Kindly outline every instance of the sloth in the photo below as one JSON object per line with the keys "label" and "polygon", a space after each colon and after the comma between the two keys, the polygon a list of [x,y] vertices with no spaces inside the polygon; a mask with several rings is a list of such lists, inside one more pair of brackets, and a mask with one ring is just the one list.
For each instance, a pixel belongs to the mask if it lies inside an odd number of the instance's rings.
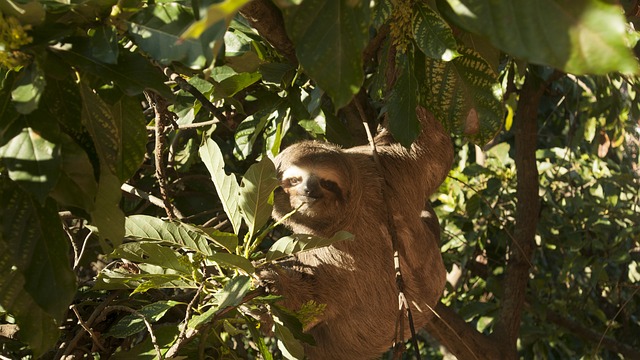
{"label": "sloth", "polygon": [[[305,331],[314,337],[316,345],[305,345],[305,353],[309,359],[369,359],[377,357],[393,344],[398,322],[398,291],[396,286],[392,243],[388,220],[388,211],[392,216],[397,235],[397,246],[406,295],[416,328],[424,326],[433,316],[432,309],[439,300],[445,285],[445,270],[439,247],[439,226],[429,205],[427,211],[431,213],[425,222],[421,216],[430,196],[446,177],[453,161],[453,151],[450,138],[431,113],[419,107],[416,111],[421,123],[421,133],[409,149],[395,142],[385,129],[375,139],[380,166],[376,163],[369,145],[343,149],[332,144],[315,141],[304,141],[286,148],[275,158],[279,187],[275,190],[273,217],[277,220],[296,209],[283,223],[295,233],[329,237],[343,229],[354,235],[354,239],[336,242],[329,246],[299,253],[290,261],[272,270],[268,276],[273,283],[269,290],[283,296],[282,305],[295,311],[311,300],[325,308],[314,322],[305,326]],[[403,334],[410,336],[409,325],[405,318]]]}

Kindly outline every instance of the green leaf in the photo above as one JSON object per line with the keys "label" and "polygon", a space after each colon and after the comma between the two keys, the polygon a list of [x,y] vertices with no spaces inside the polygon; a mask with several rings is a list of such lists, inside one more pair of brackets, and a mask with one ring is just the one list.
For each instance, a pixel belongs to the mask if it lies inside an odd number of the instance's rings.
{"label": "green leaf", "polygon": [[288,8],[283,11],[287,33],[296,45],[296,54],[305,72],[330,96],[334,103],[335,109],[339,109],[346,105],[359,90],[364,80],[362,53],[369,40],[370,11],[368,2],[344,0],[306,0],[299,6]]}
{"label": "green leaf", "polygon": [[121,130],[118,125],[109,106],[105,103],[101,97],[97,94],[85,83],[81,81],[80,88],[80,92],[82,99],[82,122],[89,132],[93,140],[100,162],[101,169],[103,167],[113,174],[117,174],[118,155],[120,151],[121,140],[120,136]]}
{"label": "green leaf", "polygon": [[[125,338],[136,334],[147,329],[142,318],[136,315],[132,314],[124,317],[111,327],[105,335],[120,338]],[[159,301],[145,306],[137,311],[146,318],[149,323],[154,323],[161,319],[167,311],[173,307],[182,303],[170,300],[166,301]]]}
{"label": "green leaf", "polygon": [[147,135],[144,116],[139,101],[131,97],[124,97],[109,108],[118,132],[118,137],[119,142],[116,163],[116,174],[122,183],[127,180],[138,170],[144,159],[146,151],[147,139]]}
{"label": "green leaf", "polygon": [[128,33],[132,40],[143,50],[160,63],[167,65],[175,61],[195,69],[201,69],[213,60],[212,44],[219,36],[219,30],[212,35],[208,32],[199,38],[180,39],[180,35],[183,31],[193,20],[193,15],[189,9],[177,3],[159,3],[147,7],[136,13],[128,23]]}
{"label": "green leaf", "polygon": [[283,357],[286,359],[296,359],[300,360],[304,359],[304,348],[301,342],[295,338],[291,330],[277,322],[273,325],[275,325],[275,335],[278,340],[278,348],[282,353]]}
{"label": "green leaf", "polygon": [[630,73],[638,73],[638,64],[627,44],[626,26],[622,8],[616,4],[595,0],[558,1],[552,0],[529,1],[525,0],[505,1],[475,0],[447,0],[449,6],[444,6],[443,13],[465,29],[488,37],[496,47],[516,57],[521,58],[533,63],[548,65],[573,74],[603,74],[615,71]]}
{"label": "green leaf", "polygon": [[247,158],[252,153],[253,146],[268,122],[272,120],[271,117],[273,109],[268,109],[271,111],[258,111],[244,119],[238,126],[236,130],[235,137],[236,146],[235,146],[233,151],[236,158],[243,160]]}
{"label": "green leaf", "polygon": [[247,259],[241,256],[229,253],[215,253],[215,254],[208,256],[207,259],[216,263],[220,265],[230,265],[238,268],[242,270],[248,274],[252,274],[255,270],[253,264]]}
{"label": "green leaf", "polygon": [[114,26],[100,26],[95,31],[95,32],[91,38],[92,50],[92,54],[94,58],[98,59],[107,64],[117,64],[119,55],[119,50],[117,34]]}
{"label": "green leaf", "polygon": [[44,91],[46,83],[44,76],[44,71],[38,66],[36,62],[34,62],[22,71],[21,71],[12,91],[11,95],[16,109],[20,114],[28,114],[37,109],[41,97]]}
{"label": "green leaf", "polygon": [[224,1],[210,5],[207,9],[204,17],[201,19],[193,23],[189,28],[185,30],[181,37],[183,39],[199,38],[205,30],[213,26],[221,23],[226,25],[245,4],[249,2],[249,0],[224,0]]}
{"label": "green leaf", "polygon": [[584,126],[585,130],[584,131],[584,139],[589,142],[593,141],[595,137],[596,133],[597,121],[595,117],[589,117],[586,122]]}
{"label": "green leaf", "polygon": [[127,237],[132,238],[158,241],[163,242],[200,253],[206,256],[213,255],[213,251],[209,245],[207,238],[202,233],[198,232],[193,229],[178,222],[165,221],[151,216],[143,215],[134,215],[126,218],[125,227]]}
{"label": "green leaf", "polygon": [[70,137],[65,134],[61,134],[61,147],[62,167],[59,179],[51,194],[54,199],[60,203],[65,205],[78,207],[90,212],[95,209],[95,201],[98,185],[94,177],[94,169],[85,151],[73,141]]}
{"label": "green leaf", "polygon": [[251,279],[249,276],[239,275],[230,280],[219,293],[215,294],[215,296],[218,301],[218,305],[210,307],[208,310],[201,314],[193,317],[189,320],[188,327],[192,329],[196,329],[212,320],[217,313],[227,307],[231,307],[239,305],[251,286]]}
{"label": "green leaf", "polygon": [[231,279],[224,287],[221,292],[220,292],[215,295],[219,302],[218,309],[222,310],[228,307],[234,307],[242,303],[242,300],[250,288],[252,282],[251,277],[244,275],[238,275]]}
{"label": "green leaf", "polygon": [[119,205],[121,197],[121,191],[120,189],[121,183],[117,177],[109,172],[107,169],[101,166],[100,178],[98,185],[98,191],[96,196],[95,211],[91,212],[92,223],[98,228],[100,241],[102,249],[105,253],[109,252],[115,247],[122,243],[125,233],[124,226],[125,220],[125,216]]}
{"label": "green leaf", "polygon": [[353,235],[345,231],[339,231],[330,238],[329,239],[311,235],[303,234],[292,234],[294,235],[284,237],[278,240],[271,246],[266,255],[266,261],[273,261],[302,251],[309,250],[326,246],[333,244],[334,242],[353,239]]}
{"label": "green leaf", "polygon": [[389,123],[389,128],[395,139],[405,147],[409,147],[418,135],[420,130],[420,123],[417,117],[416,110],[418,103],[418,83],[413,70],[413,65],[408,57],[402,56],[403,63],[397,65],[401,66],[400,74],[392,90],[387,107]]}
{"label": "green leaf", "polygon": [[166,78],[159,69],[150,64],[148,60],[139,53],[135,53],[128,51],[121,51],[119,57],[117,64],[109,64],[102,61],[101,59],[94,57],[90,42],[84,38],[73,38],[63,46],[52,46],[51,50],[72,66],[95,75],[109,82],[113,81],[119,88],[129,96],[133,96],[141,94],[145,89],[152,89],[167,99],[173,99],[173,94],[165,83]]}
{"label": "green leaf", "polygon": [[249,234],[254,235],[270,219],[273,206],[273,201],[272,192],[278,185],[275,167],[272,161],[264,155],[261,161],[251,166],[245,174],[242,180],[240,188],[240,199],[239,204],[244,219],[249,228]]}
{"label": "green leaf", "polygon": [[[198,287],[194,282],[185,280],[184,275],[169,273],[162,273],[165,269],[158,267],[154,267],[146,266],[143,270],[155,269],[155,273],[146,273],[135,274],[128,272],[116,271],[109,269],[104,269],[99,273],[93,289],[101,290],[135,289],[134,292],[141,293],[153,289],[161,289],[165,288],[172,289],[194,289]],[[140,266],[141,271],[144,268]]]}
{"label": "green leaf", "polygon": [[434,11],[425,3],[417,1],[414,5],[414,18],[412,22],[414,38],[419,49],[428,57],[445,61],[449,61],[460,55],[457,50],[457,43],[452,31],[448,24]]}
{"label": "green leaf", "polygon": [[42,206],[27,193],[7,179],[0,179],[0,217],[2,221],[0,228],[0,305],[8,312],[14,316],[20,329],[21,339],[28,343],[36,354],[40,354],[54,346],[57,340],[60,326],[76,291],[75,276],[70,267],[68,241],[62,229],[55,202],[49,198]]}
{"label": "green leaf", "polygon": [[231,253],[235,252],[236,248],[238,245],[238,235],[231,233],[222,232],[214,228],[199,228],[197,229],[205,233],[217,244],[221,246]]}
{"label": "green leaf", "polygon": [[244,73],[236,74],[226,78],[216,85],[214,89],[214,100],[224,99],[233,96],[261,79],[261,74],[258,72],[251,73]]}
{"label": "green leaf", "polygon": [[239,210],[239,186],[235,176],[226,174],[224,170],[224,158],[217,144],[211,138],[207,138],[203,145],[199,148],[199,153],[202,160],[210,173],[219,198],[234,230],[237,234],[239,232],[242,220],[242,216]]}
{"label": "green leaf", "polygon": [[54,187],[59,178],[61,165],[60,146],[42,137],[44,135],[29,127],[24,129],[0,148],[0,156],[8,171],[10,178],[18,183],[25,189],[34,195],[40,202],[44,202],[49,193]]}
{"label": "green leaf", "polygon": [[421,104],[430,110],[437,118],[441,120],[450,131],[464,135],[477,144],[484,144],[491,140],[500,129],[504,115],[504,107],[501,101],[501,89],[496,75],[487,63],[473,50],[466,48],[460,48],[459,52],[463,55],[447,62],[430,59],[426,59],[426,79],[417,79],[421,85],[419,89]]}
{"label": "green leaf", "polygon": [[195,269],[193,264],[186,257],[170,247],[164,246],[158,242],[143,242],[133,242],[120,245],[111,255],[115,257],[127,259],[133,261],[142,262],[148,264],[157,265],[169,270],[173,270],[184,275],[190,276]]}

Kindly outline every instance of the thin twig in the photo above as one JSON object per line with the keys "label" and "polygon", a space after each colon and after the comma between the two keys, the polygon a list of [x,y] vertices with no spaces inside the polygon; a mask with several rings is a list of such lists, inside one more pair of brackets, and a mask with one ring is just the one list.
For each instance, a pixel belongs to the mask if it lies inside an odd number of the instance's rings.
{"label": "thin twig", "polygon": [[202,106],[214,116],[214,120],[210,121],[214,124],[226,121],[226,118],[223,113],[221,109],[217,108],[214,104],[210,102],[208,98],[197,89],[190,84],[179,74],[174,72],[171,68],[167,67],[162,67],[163,72],[170,80],[175,82],[180,88],[188,92],[194,96],[202,105]]}
{"label": "thin twig", "polygon": [[[86,324],[91,328],[98,317],[111,301],[113,301],[123,291],[117,291],[111,293],[102,303],[95,307],[95,308],[88,320],[87,319]],[[65,347],[61,347],[58,351],[54,357],[54,359],[59,359],[70,354],[78,343],[85,333],[84,331],[79,331],[69,343]]]}
{"label": "thin twig", "polygon": [[98,337],[93,331],[84,321],[78,311],[75,305],[71,305],[72,310],[76,316],[80,325],[89,335],[93,341],[93,342],[102,352],[106,353],[106,350],[102,345]]}
{"label": "thin twig", "polygon": [[148,101],[150,106],[154,108],[155,116],[155,167],[156,175],[165,210],[168,217],[171,220],[175,219],[175,215],[173,211],[173,207],[170,200],[167,185],[164,160],[163,156],[165,139],[165,122],[167,115],[166,102],[163,98],[151,91],[145,91],[145,95]]}

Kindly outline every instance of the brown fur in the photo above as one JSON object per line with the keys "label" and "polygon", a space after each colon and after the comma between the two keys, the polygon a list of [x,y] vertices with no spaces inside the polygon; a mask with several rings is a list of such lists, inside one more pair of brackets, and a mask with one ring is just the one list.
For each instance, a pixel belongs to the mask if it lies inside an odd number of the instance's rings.
{"label": "brown fur", "polygon": [[[354,240],[336,243],[332,246],[303,252],[296,256],[296,265],[279,270],[274,289],[284,296],[283,305],[295,310],[310,299],[327,306],[319,321],[308,329],[318,345],[305,347],[309,359],[370,359],[378,356],[392,345],[398,312],[397,289],[395,283],[391,238],[388,229],[382,187],[390,200],[398,238],[398,243],[407,299],[411,306],[416,328],[424,326],[432,316],[429,306],[434,308],[441,295],[445,284],[445,270],[439,249],[439,230],[434,216],[426,226],[420,216],[425,204],[449,171],[453,158],[451,141],[439,122],[425,110],[420,107],[417,111],[423,131],[409,150],[391,141],[391,136],[384,132],[375,139],[384,174],[379,173],[369,146],[362,146],[344,150],[331,144],[309,141],[293,145],[282,152],[275,160],[281,182],[282,172],[293,166],[304,168],[324,168],[328,166],[341,175],[341,197],[329,192],[305,209],[294,214],[285,224],[295,232],[329,237],[339,230],[347,230],[356,236]],[[278,219],[296,207],[295,198],[300,190],[284,186],[276,190],[273,217]],[[408,321],[405,320],[405,336],[409,337]]]}

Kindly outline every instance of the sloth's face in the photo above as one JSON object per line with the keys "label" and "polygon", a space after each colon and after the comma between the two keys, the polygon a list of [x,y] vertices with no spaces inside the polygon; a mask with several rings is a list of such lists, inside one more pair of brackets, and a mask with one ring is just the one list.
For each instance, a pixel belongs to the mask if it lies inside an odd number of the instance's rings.
{"label": "sloth's face", "polygon": [[328,217],[334,217],[344,203],[344,194],[340,185],[340,177],[336,170],[326,166],[317,166],[305,167],[291,166],[283,171],[280,180],[280,186],[275,193],[275,206],[281,211],[287,213],[297,208],[297,214],[306,217],[311,217],[317,220]]}

